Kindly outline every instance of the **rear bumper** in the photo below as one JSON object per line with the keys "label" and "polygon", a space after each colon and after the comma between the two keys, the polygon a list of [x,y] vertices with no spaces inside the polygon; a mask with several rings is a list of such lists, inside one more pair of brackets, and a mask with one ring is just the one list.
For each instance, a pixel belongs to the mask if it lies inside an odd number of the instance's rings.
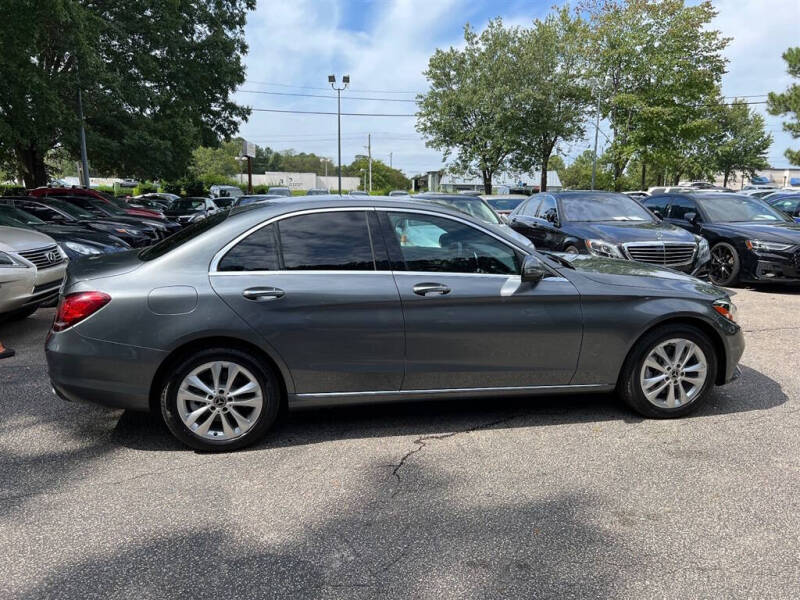
{"label": "rear bumper", "polygon": [[157,369],[168,353],[163,351],[109,342],[83,337],[73,329],[62,332],[49,334],[45,346],[49,377],[55,393],[62,399],[95,403],[110,407],[143,411],[149,411],[150,387]]}

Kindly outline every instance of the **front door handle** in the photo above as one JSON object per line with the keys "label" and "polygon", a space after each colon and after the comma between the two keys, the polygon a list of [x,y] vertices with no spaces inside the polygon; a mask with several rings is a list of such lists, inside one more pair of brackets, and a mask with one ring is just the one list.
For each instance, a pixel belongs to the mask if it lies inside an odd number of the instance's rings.
{"label": "front door handle", "polygon": [[425,282],[423,283],[419,283],[413,286],[413,292],[418,295],[424,296],[429,295],[447,295],[451,290],[447,285],[436,283],[431,283]]}
{"label": "front door handle", "polygon": [[253,288],[248,288],[242,292],[242,296],[246,299],[256,301],[262,301],[284,297],[285,293],[284,290],[273,287],[255,287]]}

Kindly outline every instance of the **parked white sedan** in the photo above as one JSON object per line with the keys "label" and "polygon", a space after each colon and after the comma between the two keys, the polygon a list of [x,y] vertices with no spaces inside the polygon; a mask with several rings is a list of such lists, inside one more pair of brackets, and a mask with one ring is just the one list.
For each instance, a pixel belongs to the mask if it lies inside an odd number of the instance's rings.
{"label": "parked white sedan", "polygon": [[60,286],[64,278],[67,265],[67,258],[52,238],[41,233],[25,229],[6,227],[0,227],[0,319],[23,318],[31,314],[42,304],[57,298]]}

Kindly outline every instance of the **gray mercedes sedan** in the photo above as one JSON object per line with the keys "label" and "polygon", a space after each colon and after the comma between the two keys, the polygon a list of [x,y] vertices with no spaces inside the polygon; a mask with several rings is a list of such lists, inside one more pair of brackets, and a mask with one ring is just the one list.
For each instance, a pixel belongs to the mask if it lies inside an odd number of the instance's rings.
{"label": "gray mercedes sedan", "polygon": [[727,292],[683,273],[647,264],[589,256],[540,253],[499,228],[438,204],[398,198],[319,196],[290,202],[270,201],[215,214],[144,250],[88,258],[70,266],[46,349],[52,388],[62,398],[159,413],[175,436],[187,445],[200,450],[229,450],[252,444],[270,429],[283,406],[290,408],[360,402],[612,391],[642,416],[659,418],[680,417],[700,405],[715,386],[734,380],[745,343]]}

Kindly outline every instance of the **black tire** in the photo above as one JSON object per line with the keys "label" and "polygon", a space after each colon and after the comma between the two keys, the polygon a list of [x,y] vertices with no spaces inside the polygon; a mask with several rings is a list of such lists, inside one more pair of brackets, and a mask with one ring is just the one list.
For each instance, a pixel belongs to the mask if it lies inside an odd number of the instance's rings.
{"label": "black tire", "polygon": [[[186,445],[196,450],[212,452],[222,452],[235,450],[251,445],[262,439],[275,422],[278,416],[281,403],[281,394],[278,376],[267,366],[247,352],[238,349],[220,348],[209,348],[188,356],[179,362],[163,385],[160,398],[161,413],[164,421],[172,434]],[[230,440],[215,440],[200,436],[191,431],[181,418],[178,409],[178,389],[185,377],[201,365],[217,361],[232,362],[248,370],[257,380],[263,400],[263,404],[254,424],[244,433]],[[227,417],[219,415],[220,420]]]}
{"label": "black tire", "polygon": [[711,261],[708,268],[709,271],[708,276],[710,281],[714,284],[720,286],[734,286],[738,285],[741,262],[737,251],[731,244],[724,242],[719,242],[712,247],[711,252]]}
{"label": "black tire", "polygon": [[579,254],[579,249],[573,244],[569,244],[565,247],[564,252],[572,254]]}
{"label": "black tire", "polygon": [[[715,384],[717,369],[717,357],[712,343],[705,333],[690,325],[677,324],[661,326],[645,334],[632,349],[623,366],[617,386],[617,392],[629,407],[644,417],[661,419],[681,417],[697,409],[706,399]],[[688,340],[697,345],[704,355],[707,364],[705,381],[691,401],[675,408],[666,408],[650,402],[645,395],[640,379],[644,363],[653,349],[662,343],[674,339]]]}

